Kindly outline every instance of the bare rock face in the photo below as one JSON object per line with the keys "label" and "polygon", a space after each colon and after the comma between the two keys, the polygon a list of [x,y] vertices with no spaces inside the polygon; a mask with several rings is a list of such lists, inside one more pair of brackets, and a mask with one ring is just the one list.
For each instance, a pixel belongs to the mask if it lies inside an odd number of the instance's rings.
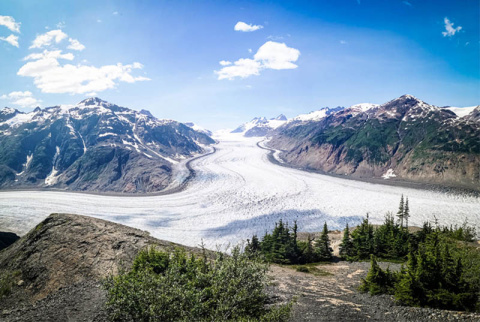
{"label": "bare rock face", "polygon": [[430,105],[410,95],[405,95],[381,105],[355,106],[341,110],[313,121],[291,122],[277,129],[275,134],[269,145],[276,149],[285,151],[281,156],[288,163],[308,169],[313,169],[335,174],[368,179],[372,178],[418,182],[480,191],[480,120],[480,105],[467,115],[460,117],[450,110]]}
{"label": "bare rock face", "polygon": [[[0,253],[0,272],[16,272],[19,280],[23,281],[21,287],[16,287],[13,294],[19,293],[21,298],[26,298],[32,301],[42,299],[57,292],[61,289],[86,282],[99,281],[111,274],[117,274],[119,270],[129,268],[135,257],[140,250],[151,245],[170,251],[179,245],[150,237],[148,233],[137,229],[90,217],[67,214],[52,214],[19,240]],[[199,250],[181,246],[191,253]]]}

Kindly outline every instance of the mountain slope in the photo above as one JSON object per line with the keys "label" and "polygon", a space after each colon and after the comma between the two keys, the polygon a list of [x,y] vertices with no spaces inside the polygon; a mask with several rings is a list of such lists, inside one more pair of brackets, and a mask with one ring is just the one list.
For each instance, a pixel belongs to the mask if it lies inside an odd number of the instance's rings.
{"label": "mountain slope", "polygon": [[149,192],[158,191],[166,187],[170,181],[172,165],[179,161],[204,151],[202,145],[215,143],[208,135],[198,132],[184,124],[169,120],[158,120],[147,111],[139,112],[103,101],[97,98],[89,98],[74,106],[58,106],[42,109],[38,108],[30,113],[22,113],[16,110],[6,108],[0,112],[0,188],[35,187],[52,187],[73,190],[131,192]]}
{"label": "mountain slope", "polygon": [[354,106],[337,112],[315,121],[288,124],[278,129],[277,134],[269,144],[274,148],[287,151],[281,155],[285,161],[299,166],[333,173],[361,178],[390,178],[446,185],[480,190],[480,123],[478,117],[480,106],[461,118],[451,111],[430,105],[410,95],[405,95],[380,106]]}

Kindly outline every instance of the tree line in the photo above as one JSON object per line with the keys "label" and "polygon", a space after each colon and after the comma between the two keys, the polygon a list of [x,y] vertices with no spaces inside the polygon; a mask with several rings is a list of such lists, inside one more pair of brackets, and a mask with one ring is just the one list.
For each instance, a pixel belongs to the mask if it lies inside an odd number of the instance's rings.
{"label": "tree line", "polygon": [[[362,282],[361,290],[373,294],[392,294],[399,303],[412,306],[422,306],[461,310],[479,310],[480,276],[480,251],[467,243],[475,241],[477,231],[466,222],[460,226],[440,226],[436,220],[434,225],[427,221],[417,232],[409,232],[410,207],[408,199],[402,195],[396,216],[391,213],[386,214],[383,224],[377,226],[371,225],[368,214],[360,225],[352,229],[347,225],[344,231],[339,253],[342,260],[354,261],[371,260],[371,267],[367,276]],[[245,253],[250,257],[262,257],[266,262],[282,264],[304,264],[333,260],[333,256],[326,221],[319,239],[315,239],[308,235],[306,242],[297,239],[297,222],[291,227],[280,219],[271,233],[265,233],[261,241],[255,234],[246,244]],[[398,273],[383,269],[378,266],[377,259],[407,262]]]}

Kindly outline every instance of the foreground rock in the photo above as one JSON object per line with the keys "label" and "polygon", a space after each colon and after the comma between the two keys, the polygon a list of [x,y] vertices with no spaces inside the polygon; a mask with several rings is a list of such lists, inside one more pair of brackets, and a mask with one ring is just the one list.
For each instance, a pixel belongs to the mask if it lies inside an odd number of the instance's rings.
{"label": "foreground rock", "polygon": [[[0,300],[0,321],[105,321],[103,306],[106,297],[101,287],[101,280],[110,274],[117,274],[119,270],[129,268],[139,250],[154,244],[160,249],[171,251],[179,245],[150,237],[148,233],[140,230],[94,218],[67,214],[52,214],[35,228],[12,245],[0,252],[0,274],[11,273],[15,279],[11,295]],[[180,246],[189,252],[198,253],[198,249]]]}

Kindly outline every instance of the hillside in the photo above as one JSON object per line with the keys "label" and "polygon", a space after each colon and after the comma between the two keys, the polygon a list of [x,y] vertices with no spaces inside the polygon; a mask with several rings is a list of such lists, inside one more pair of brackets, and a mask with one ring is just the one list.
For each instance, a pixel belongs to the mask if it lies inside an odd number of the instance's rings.
{"label": "hillside", "polygon": [[53,188],[82,191],[153,192],[163,190],[171,181],[172,167],[182,160],[204,152],[204,145],[215,143],[208,135],[176,121],[156,119],[146,110],[139,112],[94,98],[89,98],[76,105],[68,106],[62,105],[42,109],[38,108],[28,114],[9,108],[0,111],[0,188]]}
{"label": "hillside", "polygon": [[[94,320],[103,321],[102,308],[104,300],[104,294],[100,287],[100,281],[110,274],[116,274],[122,269],[128,268],[139,251],[149,245],[155,245],[161,250],[171,251],[180,245],[150,237],[148,233],[140,230],[94,218],[67,214],[52,214],[14,244],[0,252],[0,275],[8,272],[13,275],[14,283],[11,294],[0,302],[0,312],[13,312],[11,314],[0,316],[1,321],[16,320],[14,311],[20,321],[34,321],[36,315],[41,321]],[[197,253],[198,249],[180,246],[190,252]],[[30,304],[38,302],[51,304],[35,307]],[[23,314],[30,318],[22,318]]]}
{"label": "hillside", "polygon": [[305,122],[290,122],[276,130],[276,134],[269,143],[270,147],[284,151],[281,155],[283,160],[295,166],[359,178],[379,178],[438,184],[476,190],[480,190],[480,108],[471,109],[469,114],[460,117],[448,108],[440,108],[426,103],[410,95],[405,95],[382,105],[356,106],[341,110],[321,118]]}

